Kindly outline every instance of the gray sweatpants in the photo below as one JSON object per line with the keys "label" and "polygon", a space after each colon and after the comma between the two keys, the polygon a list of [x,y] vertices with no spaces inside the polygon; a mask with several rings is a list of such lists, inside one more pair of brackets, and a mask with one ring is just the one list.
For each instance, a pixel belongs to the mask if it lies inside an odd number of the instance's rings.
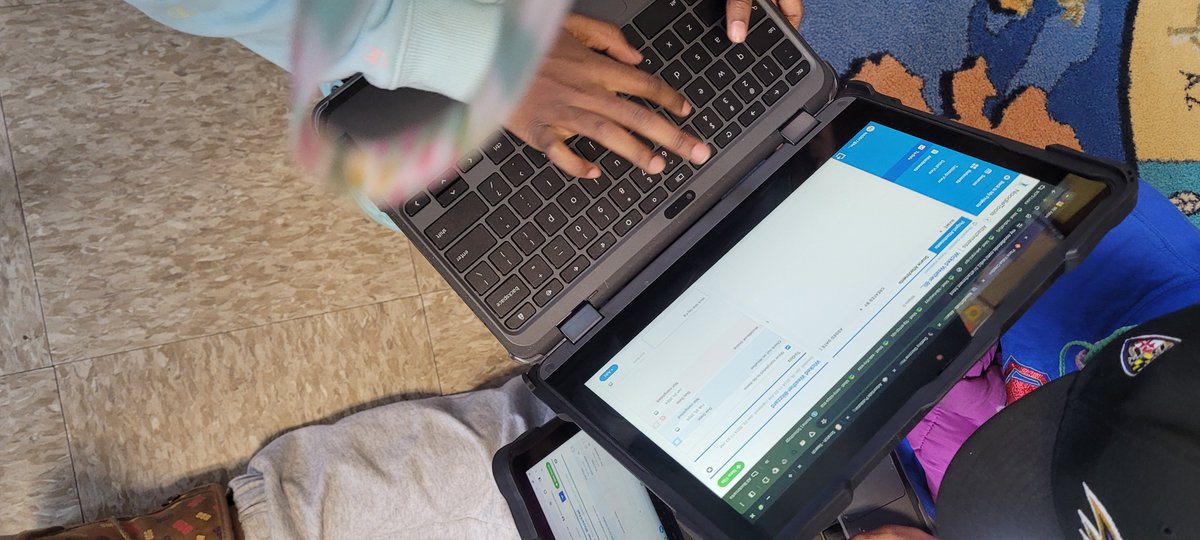
{"label": "gray sweatpants", "polygon": [[495,451],[524,432],[549,420],[553,414],[515,378],[501,388],[392,404],[354,414],[334,424],[305,427],[280,436],[251,458],[247,473],[231,481],[238,514],[248,540],[273,539],[400,538],[438,539],[518,538],[509,510],[493,479],[490,462]]}

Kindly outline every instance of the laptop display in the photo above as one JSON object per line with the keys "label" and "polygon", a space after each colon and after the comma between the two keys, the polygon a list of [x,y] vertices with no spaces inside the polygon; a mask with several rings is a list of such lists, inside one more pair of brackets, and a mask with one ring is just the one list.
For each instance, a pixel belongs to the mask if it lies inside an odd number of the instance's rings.
{"label": "laptop display", "polygon": [[825,449],[943,326],[953,321],[982,322],[987,312],[974,301],[1005,262],[1054,238],[1052,233],[1036,224],[1051,217],[1074,193],[875,122],[867,124],[589,379],[585,386],[746,519],[756,521]]}
{"label": "laptop display", "polygon": [[636,478],[584,433],[578,432],[525,473],[537,499],[541,510],[555,539],[667,539],[668,535],[646,490]]}

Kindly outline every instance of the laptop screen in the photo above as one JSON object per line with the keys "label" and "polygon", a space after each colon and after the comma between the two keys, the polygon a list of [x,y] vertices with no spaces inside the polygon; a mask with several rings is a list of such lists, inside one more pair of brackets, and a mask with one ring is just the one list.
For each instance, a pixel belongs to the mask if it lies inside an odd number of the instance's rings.
{"label": "laptop screen", "polygon": [[647,491],[638,480],[583,432],[578,432],[525,473],[555,539],[636,539],[669,538]]}
{"label": "laptop screen", "polygon": [[754,522],[821,454],[938,330],[953,320],[979,323],[989,312],[978,296],[1000,264],[1024,250],[1038,249],[1037,222],[1062,207],[1071,192],[871,121],[590,378],[585,386],[744,517]]}

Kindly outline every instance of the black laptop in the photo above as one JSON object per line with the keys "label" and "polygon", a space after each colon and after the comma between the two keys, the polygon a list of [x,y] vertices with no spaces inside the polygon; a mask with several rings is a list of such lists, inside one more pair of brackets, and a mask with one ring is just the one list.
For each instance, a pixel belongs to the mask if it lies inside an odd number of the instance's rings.
{"label": "black laptop", "polygon": [[[649,177],[585,138],[571,141],[576,150],[599,163],[606,176],[597,181],[563,177],[541,155],[505,133],[404,207],[385,209],[515,357],[534,365],[525,376],[536,395],[576,425],[670,508],[684,528],[702,538],[813,538],[843,514],[864,481],[907,432],[1057,275],[1081,261],[1102,236],[1133,208],[1136,182],[1129,169],[1058,147],[1036,149],[911,110],[858,84],[840,88],[836,77],[768,2],[756,4],[745,44],[732,45],[725,36],[723,0],[581,1],[578,10],[618,23],[648,59],[644,67],[680,87],[697,108],[682,124],[707,140],[715,157],[698,169],[670,154],[665,174]],[[361,81],[346,86],[318,109],[323,128],[352,138],[403,114],[403,93],[374,90]]]}

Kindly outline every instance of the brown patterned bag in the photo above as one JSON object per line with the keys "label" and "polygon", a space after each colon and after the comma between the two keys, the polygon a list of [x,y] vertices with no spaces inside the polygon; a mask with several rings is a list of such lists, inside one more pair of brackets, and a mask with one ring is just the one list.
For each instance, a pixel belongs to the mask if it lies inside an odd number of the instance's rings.
{"label": "brown patterned bag", "polygon": [[14,540],[236,540],[242,537],[236,529],[224,486],[217,484],[208,484],[188,491],[171,500],[160,510],[154,513],[136,517],[116,518],[68,527],[56,527],[26,532],[10,537]]}

